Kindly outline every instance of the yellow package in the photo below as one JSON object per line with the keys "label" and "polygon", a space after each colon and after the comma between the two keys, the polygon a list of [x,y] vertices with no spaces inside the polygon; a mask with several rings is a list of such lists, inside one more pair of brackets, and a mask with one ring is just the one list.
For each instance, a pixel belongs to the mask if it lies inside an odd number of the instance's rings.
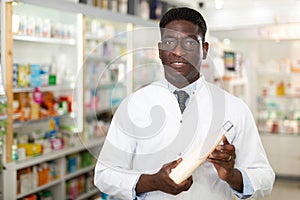
{"label": "yellow package", "polygon": [[34,156],[41,155],[42,153],[42,149],[43,149],[41,144],[37,144],[30,143],[26,144],[20,144],[19,143],[18,148],[25,148],[26,154],[26,156]]}
{"label": "yellow package", "polygon": [[28,65],[19,65],[18,70],[18,86],[21,87],[30,87],[30,69]]}

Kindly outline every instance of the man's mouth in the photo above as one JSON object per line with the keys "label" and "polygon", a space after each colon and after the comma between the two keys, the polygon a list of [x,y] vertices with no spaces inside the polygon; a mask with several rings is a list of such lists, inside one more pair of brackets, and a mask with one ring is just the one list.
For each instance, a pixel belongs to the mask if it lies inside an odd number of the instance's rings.
{"label": "man's mouth", "polygon": [[175,68],[180,68],[188,63],[181,61],[173,61],[175,62],[171,62],[171,66]]}

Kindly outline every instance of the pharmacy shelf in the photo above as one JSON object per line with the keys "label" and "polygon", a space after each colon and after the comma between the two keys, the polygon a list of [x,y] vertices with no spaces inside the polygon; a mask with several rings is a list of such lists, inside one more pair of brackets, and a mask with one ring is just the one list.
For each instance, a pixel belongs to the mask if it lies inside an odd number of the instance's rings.
{"label": "pharmacy shelf", "polygon": [[89,33],[87,33],[85,39],[88,40],[95,40],[99,42],[99,41],[111,43],[116,44],[123,45],[127,45],[127,41],[126,40],[111,38],[106,38],[100,37],[96,35],[93,35]]}
{"label": "pharmacy shelf", "polygon": [[105,41],[105,38],[97,36],[98,35],[89,34],[91,33],[86,33],[85,38],[85,39],[90,40],[98,40]]}
{"label": "pharmacy shelf", "polygon": [[86,167],[82,169],[80,169],[75,172],[68,174],[65,176],[65,180],[68,180],[80,175],[88,172],[93,170],[95,166],[88,166],[90,167]]}
{"label": "pharmacy shelf", "polygon": [[53,0],[49,1],[31,0],[18,0],[18,2],[23,3],[27,3],[33,5],[45,7],[59,10],[67,12],[70,12],[81,13],[86,16],[97,17],[97,18],[109,20],[121,23],[130,23],[132,24],[150,27],[158,27],[158,21],[154,20],[145,20],[137,16],[131,15],[126,15],[119,13],[114,13],[114,12],[89,5],[71,2],[69,1]]}
{"label": "pharmacy shelf", "polygon": [[88,54],[86,55],[86,59],[87,61],[91,61],[95,62],[95,61],[107,63],[111,63],[113,60],[114,59],[106,58],[105,57],[98,55]]}
{"label": "pharmacy shelf", "polygon": [[[47,91],[67,91],[71,90],[70,91],[75,89],[75,87],[73,86],[63,86],[57,85],[55,86],[44,86],[38,87],[40,91],[44,92]],[[13,92],[16,93],[33,92],[34,92],[35,88],[13,88]]]}
{"label": "pharmacy shelf", "polygon": [[80,144],[79,144],[74,147],[68,147],[61,150],[54,151],[35,157],[31,157],[24,160],[16,161],[5,165],[6,169],[13,170],[17,170],[36,165],[40,163],[42,163],[60,158],[68,155],[74,153],[79,152],[86,149],[89,149],[100,146],[102,145],[105,139],[105,137],[100,137],[98,138],[92,139],[86,142],[82,140]]}
{"label": "pharmacy shelf", "polygon": [[[15,121],[13,124],[13,128],[20,128],[25,126],[29,124],[38,123],[49,121],[49,120],[57,117],[60,118],[70,118],[75,119],[74,114],[75,113],[68,113],[70,114],[65,114],[61,115],[51,116],[36,120],[20,121]],[[19,114],[15,114],[14,117],[20,117],[20,115]]]}
{"label": "pharmacy shelf", "polygon": [[87,118],[91,118],[96,117],[97,114],[106,113],[106,112],[110,112],[114,113],[117,110],[118,106],[117,104],[116,106],[104,108],[99,109],[95,111],[96,110],[90,110],[86,111],[85,115]]}
{"label": "pharmacy shelf", "polygon": [[18,195],[17,196],[18,199],[22,198],[31,194],[39,192],[48,188],[56,185],[60,183],[61,183],[61,179],[56,179],[58,180],[55,180],[49,183],[39,187],[30,191],[31,192],[22,193]]}
{"label": "pharmacy shelf", "polygon": [[272,95],[274,96],[265,96],[262,98],[273,99],[288,99],[299,98],[300,100],[300,94],[285,94],[287,95],[278,96]]}
{"label": "pharmacy shelf", "polygon": [[126,62],[126,56],[118,55],[118,57],[113,57],[111,58],[105,57],[101,55],[97,55],[97,53],[89,53],[89,52],[85,55],[86,61],[90,61],[97,62],[95,61],[101,62],[108,63],[106,64],[113,63],[116,61],[119,63],[122,62],[120,63]]}
{"label": "pharmacy shelf", "polygon": [[13,35],[13,40],[19,41],[32,42],[43,43],[48,44],[52,44],[69,45],[76,45],[76,40],[74,39],[69,39],[53,38],[39,37],[24,35]]}
{"label": "pharmacy shelf", "polygon": [[277,77],[277,76],[281,77],[296,76],[300,76],[300,72],[283,71],[275,71],[260,69],[262,70],[257,70],[257,72],[256,72],[258,76],[273,76]]}
{"label": "pharmacy shelf", "polygon": [[[278,132],[279,133],[273,133],[264,131],[260,131],[260,135],[269,136],[273,137],[271,136],[285,137],[289,137],[296,138],[296,137],[298,138],[300,134],[299,132],[299,134],[295,133],[297,134],[282,133]],[[300,160],[300,157],[299,158]]]}
{"label": "pharmacy shelf", "polygon": [[[158,21],[146,20],[140,18],[136,16],[117,13],[88,5],[69,1],[53,0],[49,1],[31,0],[13,0],[13,4],[22,6],[24,4],[39,6],[46,9],[52,9],[56,11],[76,14],[78,24],[76,24],[76,39],[46,38],[36,37],[25,35],[9,35],[8,41],[3,39],[0,41],[6,41],[8,48],[4,51],[9,52],[13,52],[13,54],[8,53],[4,60],[5,66],[11,66],[5,70],[9,72],[7,77],[12,77],[12,69],[13,60],[19,60],[23,63],[27,63],[27,56],[21,57],[17,50],[21,50],[20,45],[32,45],[34,48],[39,47],[46,48],[54,54],[57,49],[61,49],[68,48],[78,52],[73,55],[74,62],[79,63],[78,66],[82,67],[83,57],[82,53],[84,52],[83,45],[89,39],[84,36],[85,31],[85,26],[81,27],[85,21],[85,17],[92,17],[101,20],[107,20],[122,23],[128,23],[127,29],[132,29],[135,25],[145,27],[158,27]],[[11,156],[6,156],[8,161],[4,165],[2,174],[6,183],[3,188],[3,199],[16,199],[25,197],[26,195],[33,194],[44,189],[51,189],[53,193],[54,199],[66,199],[66,191],[65,193],[66,180],[81,173],[85,173],[85,170],[93,170],[90,168],[86,168],[73,174],[62,175],[61,179],[38,188],[27,193],[17,195],[17,185],[18,187],[17,176],[18,170],[54,160],[64,163],[64,158],[68,155],[90,148],[94,151],[103,145],[105,138],[98,138],[82,143],[75,146],[66,148],[23,160],[16,161],[12,161]],[[130,48],[132,41],[123,42],[121,37],[107,40],[107,42],[116,43]],[[12,84],[8,93],[29,92],[35,91],[33,88],[12,88]],[[76,198],[79,199],[86,199],[91,196],[100,192],[96,189]],[[9,140],[6,140],[6,145],[12,147],[13,137],[13,127],[9,134]],[[56,86],[52,88],[41,88],[42,91],[63,91],[62,87],[56,88]],[[83,113],[85,111],[79,110],[77,123],[82,125]],[[77,97],[83,96],[85,88],[80,86],[76,94]],[[8,16],[11,20],[10,12],[1,12],[1,19],[7,19],[2,16]],[[8,3],[12,9],[11,1],[2,1],[1,5]],[[61,164],[62,173],[66,171],[66,166]],[[84,103],[80,98],[79,105],[83,107]],[[10,127],[14,125],[12,120],[9,121]],[[79,84],[86,84],[81,78]],[[10,153],[12,149],[6,148],[6,152]],[[12,109],[12,99],[8,107]],[[91,38],[91,40],[95,39],[101,42],[100,38]],[[10,21],[6,20],[10,28],[11,26]],[[13,42],[18,49],[13,48]],[[110,63],[113,60],[105,60]],[[94,58],[87,58],[88,61]],[[73,64],[68,66],[77,66]],[[9,116],[14,115],[11,112]],[[30,123],[35,123],[35,121],[31,121]],[[73,60],[68,57],[68,60]],[[5,30],[1,28],[1,31]],[[129,65],[131,68],[133,65]],[[70,88],[66,88],[68,91]]]}
{"label": "pharmacy shelf", "polygon": [[87,198],[97,194],[101,192],[95,187],[96,188],[83,194],[77,197],[76,200],[83,200],[87,199]]}
{"label": "pharmacy shelf", "polygon": [[124,87],[124,88],[127,86],[119,82],[110,82],[100,83],[102,82],[98,83],[97,87],[87,87],[85,88],[91,90],[96,91],[102,89],[112,89],[116,87]]}
{"label": "pharmacy shelf", "polygon": [[224,85],[225,84],[232,85],[243,85],[247,83],[247,80],[244,78],[234,78],[227,80],[223,80]]}

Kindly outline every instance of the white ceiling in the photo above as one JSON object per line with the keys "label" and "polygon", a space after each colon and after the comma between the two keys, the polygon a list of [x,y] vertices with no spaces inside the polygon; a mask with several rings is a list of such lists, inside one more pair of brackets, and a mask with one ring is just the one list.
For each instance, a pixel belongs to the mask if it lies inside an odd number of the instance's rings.
{"label": "white ceiling", "polygon": [[[300,0],[223,0],[224,2],[222,9],[215,9],[215,0],[163,0],[177,6],[185,6],[194,8],[201,12],[206,20],[209,28],[217,37],[218,34],[223,35],[227,33],[232,37],[235,32],[237,37],[251,32],[253,37],[257,37],[252,33],[258,33],[257,29],[271,25],[285,24],[290,23],[299,23],[300,27]],[[203,7],[199,8],[199,2],[203,2]]]}
{"label": "white ceiling", "polygon": [[[208,23],[212,29],[225,28],[233,28],[243,26],[247,26],[264,24],[285,23],[296,22],[300,22],[300,0],[224,0],[223,8],[218,10],[216,9],[214,4],[215,0],[165,0],[172,4],[180,6],[186,6],[191,7],[198,10],[202,12]],[[204,4],[203,8],[199,8],[199,2],[202,2]]]}

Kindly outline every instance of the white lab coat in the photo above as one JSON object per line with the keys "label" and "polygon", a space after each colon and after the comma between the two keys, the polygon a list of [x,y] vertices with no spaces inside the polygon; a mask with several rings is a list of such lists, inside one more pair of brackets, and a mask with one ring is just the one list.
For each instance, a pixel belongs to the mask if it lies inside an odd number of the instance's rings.
{"label": "white lab coat", "polygon": [[[167,88],[165,81],[156,82],[139,90],[131,95],[122,102],[114,116],[107,137],[96,166],[94,181],[96,186],[102,191],[123,199],[132,199],[133,190],[140,173],[155,173],[165,164],[187,154],[196,145],[205,139],[206,135],[220,128],[225,121],[230,120],[234,126],[226,135],[228,141],[234,145],[236,150],[236,167],[245,171],[253,187],[254,191],[252,198],[265,196],[271,192],[275,176],[273,171],[269,164],[264,150],[251,112],[243,101],[206,82],[202,75],[197,82],[197,89],[190,99],[188,106],[182,115],[180,111],[176,97]],[[211,200],[227,200],[232,199],[232,190],[228,184],[219,178],[213,165],[205,161],[193,174],[193,184],[188,191],[175,196],[156,191],[147,193],[145,200],[161,200],[165,199],[196,200],[200,199]]]}

